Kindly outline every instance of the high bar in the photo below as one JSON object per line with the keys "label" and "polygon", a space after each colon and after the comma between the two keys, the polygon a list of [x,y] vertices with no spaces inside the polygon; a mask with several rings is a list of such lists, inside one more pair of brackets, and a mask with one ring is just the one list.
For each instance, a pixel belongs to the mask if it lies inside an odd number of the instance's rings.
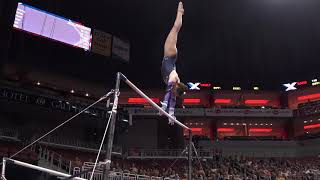
{"label": "high bar", "polygon": [[179,121],[174,118],[165,111],[154,102],[145,94],[129,80],[121,73],[119,72],[121,76],[121,79],[129,86],[140,95],[146,99],[149,103],[163,114],[176,123],[182,127],[188,130],[190,130],[190,128],[183,124]]}

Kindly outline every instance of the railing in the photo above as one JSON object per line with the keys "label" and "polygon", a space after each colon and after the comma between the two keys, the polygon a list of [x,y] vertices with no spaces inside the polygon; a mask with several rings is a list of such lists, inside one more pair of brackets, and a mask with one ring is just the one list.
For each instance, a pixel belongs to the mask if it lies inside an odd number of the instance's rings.
{"label": "railing", "polygon": [[14,130],[16,129],[6,128],[1,128],[0,131],[0,137],[4,138],[15,139],[13,140],[18,140],[18,135],[19,135],[18,131]]}
{"label": "railing", "polygon": [[[109,178],[112,180],[173,180],[170,178],[156,177],[152,176],[142,175],[130,173],[125,173],[110,171]],[[86,171],[90,169],[94,166],[94,163],[89,162],[85,162],[83,166],[81,168],[79,167],[75,167],[73,170],[73,175],[81,173],[82,171]],[[93,180],[103,180],[103,168],[98,166],[97,167],[93,176]],[[89,171],[79,176],[82,178],[90,179],[90,178],[92,171]]]}
{"label": "railing", "polygon": [[[99,147],[99,144],[83,141],[76,139],[57,137],[47,137],[40,141],[40,143],[49,145],[58,146],[62,146],[65,148],[67,148],[81,150],[93,152],[97,152]],[[122,155],[122,148],[119,146],[113,145],[112,152],[115,155]],[[105,152],[103,149],[102,152]],[[104,150],[104,147],[103,148]]]}
{"label": "railing", "polygon": [[49,136],[41,140],[43,142],[51,143],[56,144],[67,145],[77,147],[79,147],[91,149],[97,149],[99,148],[99,144],[95,143],[88,142],[79,140],[80,139],[70,138],[62,137],[56,136],[58,137],[53,136]]}
{"label": "railing", "polygon": [[69,173],[70,175],[72,172],[72,161],[68,160],[66,160],[59,154],[54,152],[47,149],[44,149],[40,147],[38,154],[38,158],[46,161],[50,167],[56,167]]}
{"label": "railing", "polygon": [[[44,138],[40,141],[40,143],[49,145],[53,145],[62,146],[66,148],[75,149],[79,150],[80,149],[88,151],[96,152],[100,145],[101,144],[84,141],[74,138],[70,138],[68,134],[64,134],[63,132],[59,132],[60,136],[55,136],[55,135]],[[0,137],[17,141],[20,141],[19,137],[20,131],[16,129],[12,128],[0,128]],[[122,148],[121,146],[113,145],[113,154],[122,155]],[[40,137],[40,135],[35,135],[31,140],[31,141],[38,138],[36,137]],[[39,134],[44,134],[45,132],[41,133]]]}
{"label": "railing", "polygon": [[[157,149],[158,150],[152,149],[147,150],[145,149],[133,149],[128,151],[127,156],[128,159],[135,159],[158,158],[163,159],[180,158],[184,159],[188,157],[187,156],[186,153],[181,153],[185,150],[179,149],[172,150],[164,149],[161,150]],[[200,149],[202,150],[197,150],[198,156],[201,158],[212,159],[214,154],[214,151],[210,149]],[[193,151],[193,156],[195,157],[196,155]]]}
{"label": "railing", "polygon": [[298,105],[298,112],[299,116],[304,116],[320,114],[320,101],[311,101],[313,102],[309,102],[301,104]]}

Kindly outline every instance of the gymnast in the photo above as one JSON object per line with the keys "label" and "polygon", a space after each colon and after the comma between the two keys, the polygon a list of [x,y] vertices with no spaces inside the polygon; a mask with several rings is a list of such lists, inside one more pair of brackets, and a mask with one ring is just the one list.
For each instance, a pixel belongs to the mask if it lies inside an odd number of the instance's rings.
{"label": "gymnast", "polygon": [[[188,88],[182,83],[180,81],[176,68],[175,63],[177,59],[177,52],[178,54],[177,47],[176,48],[178,34],[182,26],[182,19],[184,12],[184,10],[182,2],[179,2],[176,18],[174,24],[167,37],[165,42],[164,49],[164,58],[163,56],[161,71],[163,79],[167,86],[164,98],[161,103],[162,109],[166,111],[175,119],[174,113],[176,102],[176,98],[184,95]],[[172,125],[174,124],[174,121],[169,118],[169,124]]]}

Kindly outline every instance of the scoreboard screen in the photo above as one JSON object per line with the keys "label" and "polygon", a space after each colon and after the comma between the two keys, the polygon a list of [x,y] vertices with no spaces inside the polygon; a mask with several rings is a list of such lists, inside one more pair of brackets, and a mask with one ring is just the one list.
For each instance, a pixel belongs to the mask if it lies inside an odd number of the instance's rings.
{"label": "scoreboard screen", "polygon": [[14,28],[25,31],[27,32],[54,40],[76,47],[85,49],[86,50],[90,50],[91,42],[91,28],[82,25],[69,19],[64,18],[42,10],[33,7],[22,3],[18,3],[18,6],[16,11],[15,20],[13,26]]}

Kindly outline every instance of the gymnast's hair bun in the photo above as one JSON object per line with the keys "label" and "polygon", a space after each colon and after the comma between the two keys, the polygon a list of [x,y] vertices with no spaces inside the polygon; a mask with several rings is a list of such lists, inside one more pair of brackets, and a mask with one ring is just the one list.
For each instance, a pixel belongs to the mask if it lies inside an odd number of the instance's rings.
{"label": "gymnast's hair bun", "polygon": [[177,83],[174,89],[174,92],[176,96],[181,96],[185,95],[188,90],[188,88],[184,83],[178,82],[180,83]]}

